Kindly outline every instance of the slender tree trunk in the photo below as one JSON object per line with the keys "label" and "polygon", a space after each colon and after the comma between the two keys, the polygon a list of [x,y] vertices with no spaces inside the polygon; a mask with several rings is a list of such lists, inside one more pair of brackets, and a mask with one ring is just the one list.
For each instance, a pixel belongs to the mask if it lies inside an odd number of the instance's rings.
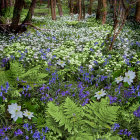
{"label": "slender tree trunk", "polygon": [[78,20],[80,21],[82,18],[82,4],[81,0],[79,0],[79,13]]}
{"label": "slender tree trunk", "polygon": [[102,14],[102,24],[105,24],[106,20],[107,10],[107,1],[106,0],[102,0],[103,6],[103,8],[102,11],[103,9]]}
{"label": "slender tree trunk", "polygon": [[56,20],[56,13],[55,9],[56,5],[56,0],[51,0],[51,10],[52,20]]}
{"label": "slender tree trunk", "polygon": [[8,0],[4,0],[4,5],[6,9],[8,6]]}
{"label": "slender tree trunk", "polygon": [[93,0],[90,0],[90,3],[88,9],[88,14],[91,15],[92,14],[92,10]]}
{"label": "slender tree trunk", "polygon": [[24,0],[16,0],[15,3],[13,15],[12,22],[10,26],[11,31],[13,31],[13,32],[17,30],[19,21],[20,21],[20,16],[22,9],[24,5]]}
{"label": "slender tree trunk", "polygon": [[79,0],[73,0],[73,10],[74,14],[77,14],[78,13],[79,5]]}
{"label": "slender tree trunk", "polygon": [[140,23],[140,0],[138,3],[137,1],[136,7],[135,20]]}
{"label": "slender tree trunk", "polygon": [[61,18],[63,15],[62,9],[62,5],[60,0],[57,0],[57,3],[58,11]]}
{"label": "slender tree trunk", "polygon": [[48,0],[48,4],[47,8],[50,8],[50,0]]}
{"label": "slender tree trunk", "polygon": [[34,14],[34,9],[36,4],[36,0],[32,0],[28,13],[25,19],[22,24],[29,23],[31,22],[32,18],[32,17]]}
{"label": "slender tree trunk", "polygon": [[101,18],[101,14],[102,2],[101,0],[98,0],[98,5],[96,15],[96,20],[102,19]]}
{"label": "slender tree trunk", "polygon": [[42,4],[42,0],[40,0],[40,7]]}
{"label": "slender tree trunk", "polygon": [[2,10],[4,6],[3,5],[3,0],[0,0],[0,16],[4,15],[2,14]]}
{"label": "slender tree trunk", "polygon": [[73,14],[73,0],[70,0],[70,14]]}
{"label": "slender tree trunk", "polygon": [[85,19],[85,0],[82,0],[82,5],[83,17],[81,18]]}

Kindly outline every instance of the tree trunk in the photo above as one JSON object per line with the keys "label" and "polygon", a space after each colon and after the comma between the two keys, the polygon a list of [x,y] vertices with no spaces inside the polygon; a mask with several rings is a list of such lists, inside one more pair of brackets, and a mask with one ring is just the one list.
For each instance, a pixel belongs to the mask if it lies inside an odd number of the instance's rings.
{"label": "tree trunk", "polygon": [[140,23],[140,0],[138,3],[137,1],[136,7],[135,20]]}
{"label": "tree trunk", "polygon": [[88,14],[91,15],[92,13],[92,8],[93,0],[90,0],[90,3],[88,9]]}
{"label": "tree trunk", "polygon": [[79,0],[73,0],[73,10],[74,14],[77,14],[78,13],[79,5]]}
{"label": "tree trunk", "polygon": [[73,14],[73,0],[70,0],[70,14]]}
{"label": "tree trunk", "polygon": [[25,19],[22,24],[29,23],[31,22],[32,18],[32,17],[34,14],[34,9],[36,4],[36,0],[32,0],[32,2],[29,9],[28,13]]}
{"label": "tree trunk", "polygon": [[102,19],[101,18],[101,14],[102,2],[101,0],[98,0],[98,5],[96,15],[96,20]]}
{"label": "tree trunk", "polygon": [[81,0],[79,0],[79,13],[78,20],[80,21],[82,18],[82,4]]}
{"label": "tree trunk", "polygon": [[56,5],[56,0],[51,0],[51,12],[52,20],[56,20],[56,13],[55,9]]}
{"label": "tree trunk", "polygon": [[40,7],[42,4],[42,0],[40,0]]}
{"label": "tree trunk", "polygon": [[24,0],[16,0],[15,3],[13,15],[12,22],[10,26],[10,28],[12,32],[16,32],[17,28],[18,28],[18,24],[20,20],[20,16],[22,9],[24,5]]}
{"label": "tree trunk", "polygon": [[8,0],[4,0],[4,5],[5,7],[3,8],[7,8],[8,6]]}
{"label": "tree trunk", "polygon": [[107,1],[106,0],[102,0],[103,7],[102,11],[103,9],[102,14],[102,24],[105,24],[106,20],[107,10]]}
{"label": "tree trunk", "polygon": [[62,5],[60,0],[57,0],[57,3],[58,11],[61,18],[63,15],[62,9]]}
{"label": "tree trunk", "polygon": [[48,3],[47,8],[50,8],[50,0],[48,0]]}
{"label": "tree trunk", "polygon": [[3,15],[2,10],[4,7],[4,0],[0,0],[0,16],[2,16]]}
{"label": "tree trunk", "polygon": [[83,17],[81,18],[85,19],[85,0],[82,0],[82,5]]}

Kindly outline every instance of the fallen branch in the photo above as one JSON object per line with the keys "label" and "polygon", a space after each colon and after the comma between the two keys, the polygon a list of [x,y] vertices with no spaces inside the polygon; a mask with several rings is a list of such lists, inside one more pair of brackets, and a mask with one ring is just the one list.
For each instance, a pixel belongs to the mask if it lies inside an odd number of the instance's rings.
{"label": "fallen branch", "polygon": [[41,29],[30,23],[25,23],[22,25],[28,25],[36,29],[36,30],[49,31],[51,30],[45,29]]}

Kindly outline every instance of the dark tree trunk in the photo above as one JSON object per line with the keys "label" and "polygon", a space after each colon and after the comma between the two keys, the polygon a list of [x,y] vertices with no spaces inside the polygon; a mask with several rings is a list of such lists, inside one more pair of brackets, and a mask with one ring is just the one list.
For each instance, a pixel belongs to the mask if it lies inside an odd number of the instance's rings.
{"label": "dark tree trunk", "polygon": [[91,15],[92,13],[92,8],[93,0],[90,0],[90,3],[88,9],[88,14]]}
{"label": "dark tree trunk", "polygon": [[70,14],[73,14],[73,0],[70,0]]}
{"label": "dark tree trunk", "polygon": [[56,20],[56,9],[55,11],[56,5],[56,0],[51,0],[51,10],[52,20]]}
{"label": "dark tree trunk", "polygon": [[135,20],[140,23],[140,0],[138,3],[137,1],[136,7]]}
{"label": "dark tree trunk", "polygon": [[98,0],[98,5],[96,15],[96,20],[102,19],[101,18],[101,14],[102,2],[101,0]]}
{"label": "dark tree trunk", "polygon": [[82,0],[82,7],[83,15],[83,19],[85,19],[85,0]]}
{"label": "dark tree trunk", "polygon": [[77,0],[73,0],[73,10],[74,14],[77,14],[78,13],[79,5],[79,1]]}
{"label": "dark tree trunk", "polygon": [[107,10],[107,1],[106,0],[102,0],[103,9],[102,14],[102,24],[105,24],[106,20]]}
{"label": "dark tree trunk", "polygon": [[81,0],[79,0],[79,13],[78,20],[81,20],[82,18],[82,4]]}
{"label": "dark tree trunk", "polygon": [[24,5],[24,0],[16,0],[15,3],[13,15],[12,22],[10,26],[11,31],[14,32],[19,32],[17,31],[19,26],[18,25],[20,20],[20,16],[22,9]]}
{"label": "dark tree trunk", "polygon": [[48,0],[48,3],[47,8],[50,8],[50,0]]}
{"label": "dark tree trunk", "polygon": [[62,5],[60,0],[57,0],[57,3],[58,11],[61,18],[63,15],[62,9]]}
{"label": "dark tree trunk", "polygon": [[32,17],[34,14],[34,9],[36,4],[36,0],[32,0],[32,2],[29,9],[28,13],[25,19],[22,24],[29,23],[31,22],[32,18]]}
{"label": "dark tree trunk", "polygon": [[0,16],[3,16],[4,14],[4,9],[6,8],[6,4],[5,6],[6,3],[5,0],[0,0]]}

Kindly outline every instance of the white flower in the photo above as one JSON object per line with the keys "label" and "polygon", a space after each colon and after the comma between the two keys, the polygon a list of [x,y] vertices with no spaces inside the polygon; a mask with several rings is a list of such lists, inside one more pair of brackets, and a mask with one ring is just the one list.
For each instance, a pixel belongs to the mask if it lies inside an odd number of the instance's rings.
{"label": "white flower", "polygon": [[103,96],[106,95],[105,91],[102,89],[94,94],[97,94],[93,97],[97,97],[97,99],[99,99]]}
{"label": "white flower", "polygon": [[64,61],[58,60],[57,64],[61,66],[62,67],[64,67],[66,65]]}
{"label": "white flower", "polygon": [[124,82],[126,82],[130,85],[133,81],[134,78],[136,77],[135,72],[131,71],[127,71],[129,72],[125,73]]}
{"label": "white flower", "polygon": [[90,70],[91,69],[94,67],[91,65],[88,66]]}
{"label": "white flower", "polygon": [[117,83],[117,84],[124,79],[122,78],[124,77],[118,76],[120,77],[115,78],[115,80]]}
{"label": "white flower", "polygon": [[27,119],[32,119],[30,118],[35,116],[33,116],[33,112],[29,112],[26,108],[26,111],[24,111],[23,115],[27,117],[29,118]]}
{"label": "white flower", "polygon": [[21,106],[18,106],[17,103],[13,104],[13,103],[10,105],[8,105],[8,109],[7,109],[10,114],[11,114],[11,119],[12,117],[15,122],[18,118],[19,116],[19,118],[23,118],[23,115],[21,111],[19,110],[21,110]]}

